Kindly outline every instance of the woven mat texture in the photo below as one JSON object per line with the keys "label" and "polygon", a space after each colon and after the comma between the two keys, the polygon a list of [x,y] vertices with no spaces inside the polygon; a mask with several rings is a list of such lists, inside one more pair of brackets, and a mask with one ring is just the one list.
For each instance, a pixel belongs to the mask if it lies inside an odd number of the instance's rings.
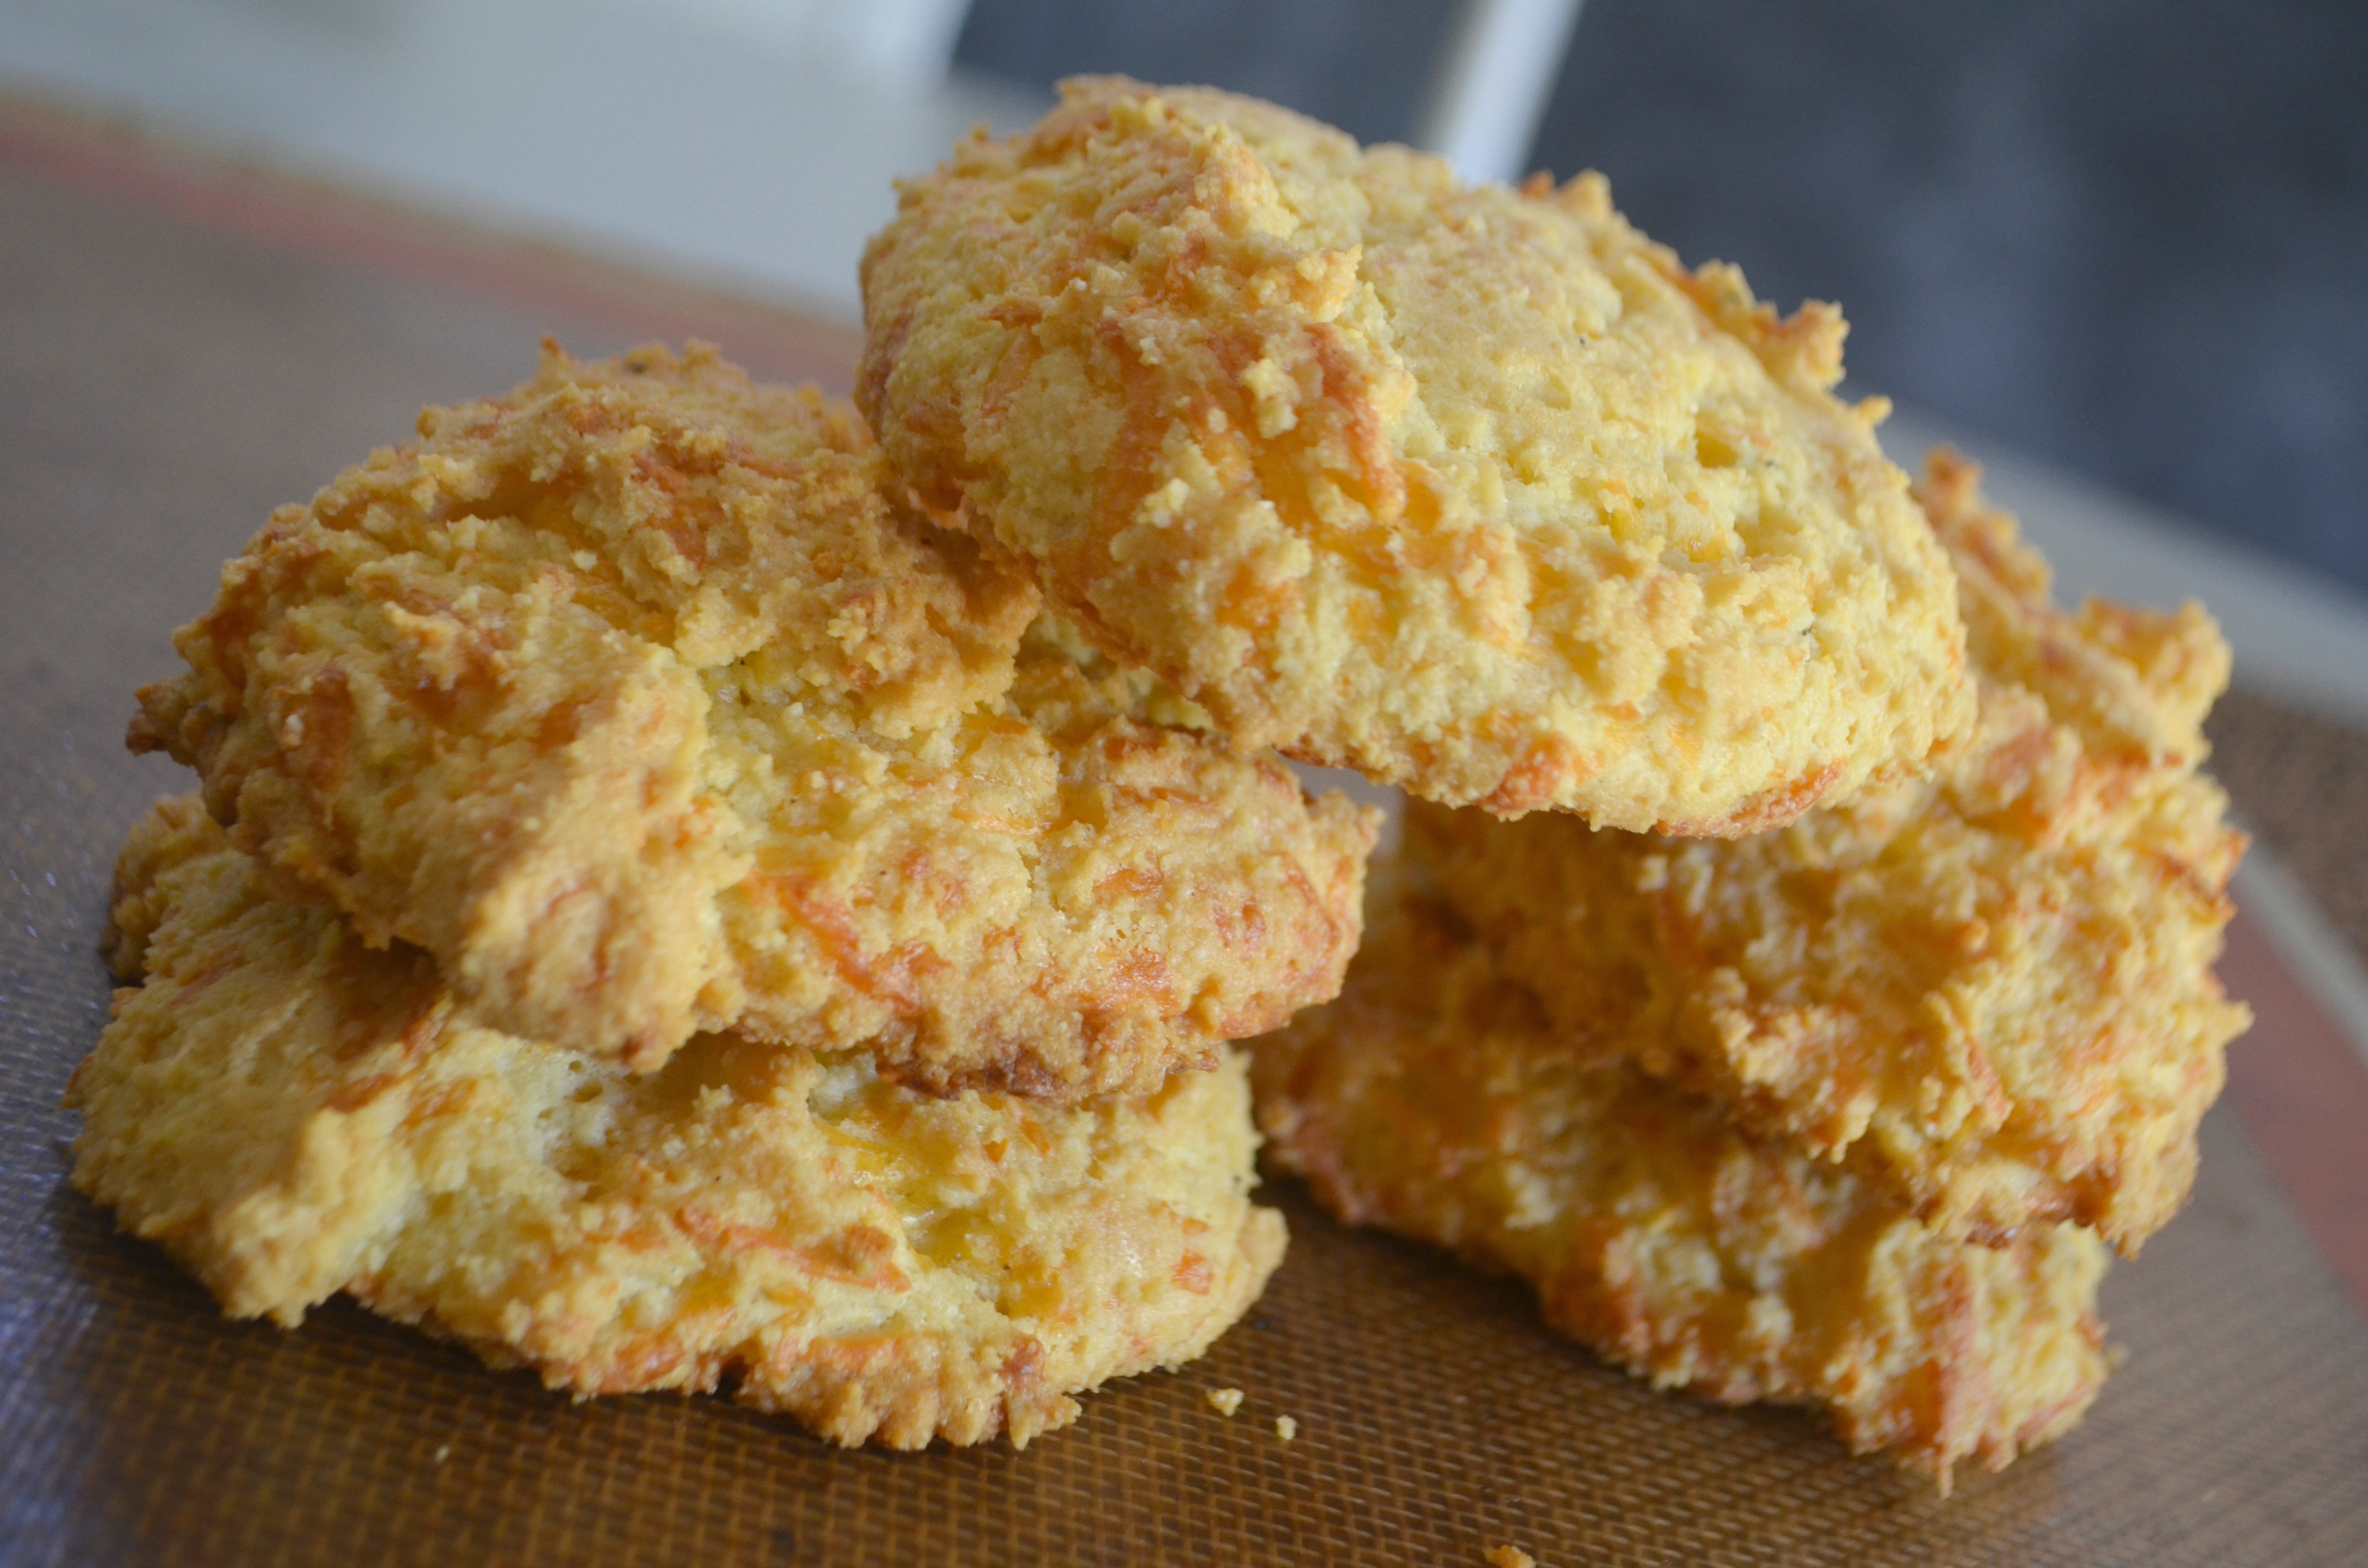
{"label": "woven mat texture", "polygon": [[2206,724],[2214,749],[2211,767],[2226,785],[2248,827],[2269,844],[2332,926],[2349,940],[2363,963],[2368,965],[2368,732],[2240,688],[2223,697]]}
{"label": "woven mat texture", "polygon": [[[1029,1449],[848,1454],[717,1400],[652,1397],[575,1404],[422,1335],[333,1303],[296,1333],[222,1320],[202,1290],[65,1186],[74,1119],[56,1108],[64,1081],[102,1025],[109,988],[95,951],[112,853],[126,824],[178,773],[120,749],[132,687],[169,667],[169,630],[206,602],[217,567],[267,513],[406,428],[418,403],[502,388],[524,374],[543,330],[588,353],[620,347],[634,327],[183,215],[142,195],[0,162],[0,1563],[1479,1563],[1486,1547],[1515,1542],[1549,1568],[1586,1564],[2298,1563],[2359,1561],[2368,1543],[2368,1335],[2225,1109],[2205,1124],[2203,1177],[2192,1210],[2108,1281],[2105,1310],[2126,1362],[2081,1430],[1998,1476],[1967,1475],[1951,1501],[1882,1464],[1850,1460],[1809,1416],[1656,1395],[1545,1332],[1522,1290],[1462,1272],[1422,1248],[1333,1226],[1286,1183],[1269,1189],[1294,1227],[1292,1255],[1257,1313],[1195,1367],[1103,1391],[1076,1426]],[[2309,739],[2273,709],[2245,707],[2228,734]],[[1202,1395],[1225,1384],[1249,1395],[1229,1422]],[[2368,843],[2356,790],[2348,846]]]}

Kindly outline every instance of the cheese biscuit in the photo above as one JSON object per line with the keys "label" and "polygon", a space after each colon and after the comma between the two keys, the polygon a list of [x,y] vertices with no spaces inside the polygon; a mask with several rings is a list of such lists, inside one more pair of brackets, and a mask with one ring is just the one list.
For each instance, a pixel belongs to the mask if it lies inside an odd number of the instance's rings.
{"label": "cheese biscuit", "polygon": [[1781,323],[1727,267],[1689,272],[1613,211],[1603,180],[1465,188],[1440,160],[1350,137],[1276,108],[1223,93],[1100,78],[1066,83],[1060,106],[1029,133],[965,143],[935,173],[903,185],[899,214],[871,243],[862,266],[867,339],[857,399],[919,500],[1021,567],[1094,642],[1202,705],[1235,743],[1360,771],[1433,801],[1511,814],[1554,807],[1604,826],[1725,836],[1761,830],[1873,780],[1909,775],[1972,711],[1950,569],[1873,435],[1876,408],[1837,402],[1842,319],[1824,305]]}

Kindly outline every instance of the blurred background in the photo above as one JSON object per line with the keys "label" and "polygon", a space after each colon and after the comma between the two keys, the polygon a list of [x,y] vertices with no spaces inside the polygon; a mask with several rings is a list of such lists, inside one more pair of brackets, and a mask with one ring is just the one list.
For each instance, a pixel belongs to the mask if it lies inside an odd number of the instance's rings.
{"label": "blurred background", "polygon": [[1687,258],[1739,261],[1763,298],[1839,300],[1851,322],[1850,390],[1895,396],[1902,456],[1938,432],[1990,459],[2007,498],[2065,521],[2050,540],[2069,585],[2162,599],[2212,585],[2245,662],[2276,688],[2368,716],[2368,7],[2294,0],[1961,0],[1915,6],[1865,0],[0,0],[0,90],[97,112],[176,139],[853,323],[860,243],[892,209],[891,178],[927,167],[971,124],[1024,125],[1064,74],[1108,70],[1256,92],[1376,139],[1406,140],[1447,153],[1474,178],[1602,168],[1629,215]]}

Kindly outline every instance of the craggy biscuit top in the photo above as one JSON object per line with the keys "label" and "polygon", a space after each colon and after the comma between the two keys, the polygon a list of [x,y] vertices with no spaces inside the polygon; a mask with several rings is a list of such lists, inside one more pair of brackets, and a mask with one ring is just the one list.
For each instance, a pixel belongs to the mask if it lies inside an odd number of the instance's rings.
{"label": "craggy biscuit top", "polygon": [[1176,1077],[1151,1095],[1062,1108],[990,1094],[933,1098],[883,1082],[864,1052],[819,1053],[702,1035],[655,1073],[488,1028],[469,1015],[415,949],[370,949],[335,912],[277,902],[256,867],[192,799],[165,801],[133,829],[120,867],[115,907],[128,989],[69,1095],[83,1115],[74,1182],[191,1268],[232,1313],[293,1324],[335,1292],[440,1332],[577,1394],[722,1387],[839,1441],[907,1448],[1007,1435],[1018,1445],[1076,1416],[1075,1393],[1110,1378],[1192,1358],[1256,1298],[1285,1244],[1281,1216],[1250,1203],[1255,1145],[1241,1061]]}
{"label": "craggy biscuit top", "polygon": [[1713,845],[1606,832],[1544,817],[1497,824],[1419,806],[1407,814],[1408,846],[1453,903],[1496,944],[1508,970],[1536,988],[1574,1050],[1627,1059],[1727,1103],[1746,1123],[1843,1159],[1944,1228],[1998,1239],[2034,1222],[2077,1220],[2131,1252],[2183,1203],[2194,1174],[2196,1125],[2224,1082],[2223,1048],[2249,1017],[2213,977],[2242,836],[2224,823],[2225,796],[2196,767],[2205,751],[2201,721],[2228,675],[2226,645],[2198,606],[2166,615],[2092,601],[2071,612],[2049,604],[2046,564],[1977,494],[1973,467],[1939,452],[1918,494],[1954,558],[1981,694],[1977,731],[1930,778],[1872,791],[1761,837]]}
{"label": "craggy biscuit top", "polygon": [[1027,135],[967,142],[936,174],[913,181],[864,260],[867,341],[858,395],[898,473],[925,503],[1022,565],[1091,639],[1200,702],[1237,743],[1355,768],[1436,801],[1511,813],[1554,806],[1621,828],[1732,835],[1780,823],[1869,778],[1911,773],[1971,710],[1950,569],[1872,434],[1873,411],[1835,401],[1842,322],[1823,305],[1780,323],[1726,267],[1690,273],[1619,218],[1594,176],[1562,187],[1461,187],[1443,163],[1394,146],[1371,148],[1283,110],[1224,94],[1096,78],[1065,84],[1062,104]]}
{"label": "craggy biscuit top", "polygon": [[1429,893],[1384,875],[1373,899],[1372,931],[1338,1001],[1255,1043],[1253,1080],[1270,1157],[1306,1178],[1333,1214],[1429,1240],[1532,1284],[1550,1324],[1638,1374],[1728,1403],[1771,1399],[1826,1408],[1852,1449],[1890,1449],[1946,1484],[1953,1463],[1975,1458],[1995,1468],[2077,1422],[2107,1370],[2094,1301],[2108,1255],[2094,1236],[2069,1225],[2036,1228],[2000,1248],[1979,1246],[1934,1230],[1878,1187],[1801,1148],[1751,1137],[1711,1101],[1652,1079],[1630,1062],[1588,1061],[1489,949]]}
{"label": "craggy biscuit top", "polygon": [[190,670],[144,691],[131,740],[199,767],[211,809],[293,896],[333,899],[372,943],[416,942],[489,1022],[652,1065],[700,1028],[827,1050],[869,1045],[887,1074],[942,1092],[979,1084],[1057,1098],[1149,1085],[1332,991],[1353,942],[1369,822],[1342,800],[1310,805],[1277,760],[1245,757],[1188,728],[1184,704],[1082,667],[1053,631],[1029,637],[1039,601],[1022,579],[904,507],[860,420],[814,392],[760,387],[698,346],[585,366],[550,349],[536,378],[503,398],[427,412],[416,445],[379,452],[302,506],[285,507],[225,571],[219,602],[176,638]]}

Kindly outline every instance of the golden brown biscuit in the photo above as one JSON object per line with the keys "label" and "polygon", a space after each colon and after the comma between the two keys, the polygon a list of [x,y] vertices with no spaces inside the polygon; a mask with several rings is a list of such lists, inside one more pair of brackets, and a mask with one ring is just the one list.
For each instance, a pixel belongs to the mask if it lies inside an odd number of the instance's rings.
{"label": "golden brown biscuit", "polygon": [[1180,1074],[1150,1096],[1065,1109],[990,1094],[936,1099],[884,1083],[862,1052],[818,1053],[701,1035],[651,1074],[473,1023],[415,949],[370,949],[333,911],[274,902],[263,876],[191,799],[165,804],[131,834],[117,915],[144,930],[145,985],[119,994],[114,1017],[69,1093],[83,1114],[74,1182],[192,1269],[233,1313],[291,1324],[336,1291],[581,1394],[721,1386],[842,1443],[973,1442],[1003,1431],[1017,1444],[1075,1418],[1074,1392],[1197,1355],[1258,1296],[1285,1244],[1281,1216],[1249,1203],[1255,1142],[1242,1064],[1230,1053],[1214,1072]]}
{"label": "golden brown biscuit", "polygon": [[2197,767],[2206,749],[2200,722],[2228,674],[2226,646],[2199,606],[2169,616],[2091,601],[2074,613],[2050,605],[2046,564],[1977,494],[1975,469],[1936,453],[1919,494],[1955,561],[1981,692],[1979,730],[1930,779],[1868,792],[1768,835],[1727,844],[1685,844],[1542,818],[1505,825],[1421,807],[1407,813],[1408,849],[1543,1002],[1574,1050],[1634,1059],[1650,1072],[1726,1102],[1752,1126],[1841,1158],[1912,1203],[1935,1226],[1996,1239],[2033,1221],[2077,1220],[2130,1253],[2183,1204],[2193,1176],[2195,1126],[2224,1082],[2223,1048],[2248,1021],[2211,973],[2230,908],[2222,892],[2244,843],[2221,819],[2226,797]]}
{"label": "golden brown biscuit", "polygon": [[285,507],[225,571],[217,606],[177,635],[189,672],[145,689],[131,741],[199,767],[211,807],[291,897],[332,898],[373,945],[417,943],[488,1024],[653,1066],[697,1029],[720,1028],[820,1051],[868,1045],[891,1077],[939,1092],[989,1086],[1054,1099],[1147,1088],[1334,991],[1355,938],[1370,817],[1338,798],[1310,804],[1279,759],[1246,757],[1183,726],[1190,715],[1143,678],[1078,663],[1051,627],[1029,636],[1034,591],[891,500],[876,447],[851,410],[812,392],[760,387],[698,346],[582,366],[552,348],[536,379],[501,399],[427,411],[416,446],[377,453],[302,506]]}
{"label": "golden brown biscuit", "polygon": [[857,398],[916,494],[1029,569],[1054,605],[1121,661],[1143,663],[1208,710],[1231,738],[1508,815],[1552,806],[1624,828],[1726,835],[1770,826],[1873,778],[1910,771],[1971,713],[1950,572],[1872,433],[1875,410],[1836,402],[1842,320],[1820,304],[1780,324],[1728,267],[1690,273],[1614,213],[1602,179],[1464,189],[1440,160],[1349,137],[1270,106],[1215,92],[1075,80],[1042,124],[1012,141],[973,140],[933,175],[904,185],[899,216],[870,244],[863,268],[868,340]]}
{"label": "golden brown biscuit", "polygon": [[1759,1142],[1726,1123],[1715,1104],[1652,1079],[1624,1062],[1588,1062],[1571,1051],[1541,1006],[1439,903],[1390,886],[1377,891],[1372,929],[1339,1000],[1254,1045],[1254,1084],[1269,1151],[1343,1221],[1379,1225],[1449,1247],[1474,1264],[1517,1274],[1535,1287],[1551,1324],[1639,1375],[1728,1403],[1769,1399],[1824,1408],[1853,1451],[1890,1449],[1947,1484],[1952,1464],[1969,1457],[1995,1468],[2077,1423],[2107,1371],[2094,1296],[2108,1255],[2093,1234],[2071,1226],[2034,1227],[1999,1249],[1944,1238],[1876,1188],[1801,1150]]}

